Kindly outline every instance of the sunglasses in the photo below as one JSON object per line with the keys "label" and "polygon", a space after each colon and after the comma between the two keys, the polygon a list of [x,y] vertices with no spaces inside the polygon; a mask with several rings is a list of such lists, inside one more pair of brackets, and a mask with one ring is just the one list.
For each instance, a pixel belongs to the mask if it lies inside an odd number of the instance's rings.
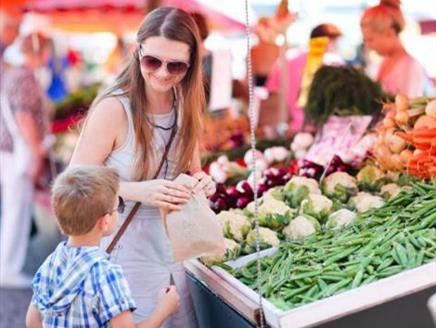
{"label": "sunglasses", "polygon": [[116,208],[109,212],[109,214],[111,214],[116,211],[121,214],[123,214],[125,210],[125,205],[126,207],[124,200],[121,196],[118,196],[118,200],[119,200],[117,208]]}
{"label": "sunglasses", "polygon": [[158,70],[162,65],[166,65],[166,69],[168,73],[174,75],[178,75],[186,73],[189,67],[188,63],[181,61],[166,61],[150,55],[142,55],[142,47],[140,46],[139,52],[141,65],[149,71],[153,72]]}

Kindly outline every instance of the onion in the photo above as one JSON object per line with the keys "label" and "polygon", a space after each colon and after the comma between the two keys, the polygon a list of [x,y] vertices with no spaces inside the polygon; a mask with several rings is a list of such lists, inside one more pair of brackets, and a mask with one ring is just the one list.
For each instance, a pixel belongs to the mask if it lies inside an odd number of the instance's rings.
{"label": "onion", "polygon": [[393,153],[398,154],[405,148],[407,144],[405,140],[404,140],[400,137],[394,134],[391,134],[389,138],[388,145],[390,149]]}
{"label": "onion", "polygon": [[383,122],[383,126],[387,129],[395,127],[395,122],[392,118],[388,117],[387,117],[385,118],[384,118]]}
{"label": "onion", "polygon": [[400,153],[400,157],[404,164],[407,164],[410,159],[413,155],[413,152],[409,149],[405,149]]}
{"label": "onion", "polygon": [[390,164],[390,158],[392,155],[392,154],[389,148],[385,145],[380,145],[374,149],[374,154],[376,157],[378,162],[385,168],[389,169],[391,165]]}
{"label": "onion", "polygon": [[386,114],[386,116],[384,117],[389,118],[394,118],[394,117],[396,113],[396,111],[394,110],[389,110]]}
{"label": "onion", "polygon": [[404,169],[404,166],[401,158],[399,154],[393,154],[390,159],[394,170],[400,171]]}
{"label": "onion", "polygon": [[436,128],[436,118],[432,117],[429,115],[421,115],[416,121],[414,125],[414,129],[419,129],[423,128],[434,129]]}
{"label": "onion", "polygon": [[426,106],[425,111],[426,115],[431,116],[431,117],[436,118],[436,99],[432,99]]}
{"label": "onion", "polygon": [[407,111],[400,111],[396,113],[395,118],[396,123],[400,125],[405,125],[407,124],[409,119],[409,115],[408,115]]}
{"label": "onion", "polygon": [[409,100],[406,95],[401,94],[397,94],[395,98],[395,103],[397,111],[407,111],[409,106]]}

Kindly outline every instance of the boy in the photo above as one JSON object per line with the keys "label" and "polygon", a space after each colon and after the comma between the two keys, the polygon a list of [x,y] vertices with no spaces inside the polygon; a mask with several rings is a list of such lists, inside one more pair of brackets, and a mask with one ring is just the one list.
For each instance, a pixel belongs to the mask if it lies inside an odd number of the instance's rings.
{"label": "boy", "polygon": [[102,237],[110,235],[116,226],[118,214],[124,211],[124,201],[117,195],[119,187],[119,177],[115,170],[106,167],[88,166],[77,166],[67,170],[57,178],[52,189],[52,205],[61,230],[68,236],[68,240],[61,243],[42,265],[33,279],[33,297],[27,313],[26,322],[27,327],[108,327],[119,328],[142,327],[160,327],[165,319],[176,311],[179,305],[179,297],[174,285],[162,290],[157,307],[151,317],[137,325],[134,324],[132,313],[135,307],[128,285],[119,266],[111,263],[106,255],[99,247]]}

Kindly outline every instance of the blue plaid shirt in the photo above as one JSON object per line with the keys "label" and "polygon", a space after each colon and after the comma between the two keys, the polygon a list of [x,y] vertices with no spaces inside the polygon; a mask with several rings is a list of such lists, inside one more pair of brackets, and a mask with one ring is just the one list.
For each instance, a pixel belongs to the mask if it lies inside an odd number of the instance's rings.
{"label": "blue plaid shirt", "polygon": [[127,283],[124,277],[120,266],[111,263],[104,252],[97,247],[69,247],[63,241],[40,267],[33,280],[33,294],[32,302],[41,312],[44,327],[64,327],[79,328],[108,327],[111,319],[125,311],[132,311],[136,308]]}

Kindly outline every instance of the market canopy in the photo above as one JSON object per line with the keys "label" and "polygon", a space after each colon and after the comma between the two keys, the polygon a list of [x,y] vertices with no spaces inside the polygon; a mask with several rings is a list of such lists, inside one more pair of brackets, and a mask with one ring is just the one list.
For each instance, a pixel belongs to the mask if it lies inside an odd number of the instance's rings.
{"label": "market canopy", "polygon": [[[129,30],[136,29],[148,8],[165,5],[178,7],[190,12],[199,12],[208,17],[212,26],[216,28],[235,29],[243,29],[245,18],[245,5],[243,0],[229,2],[225,7],[218,3],[205,0],[163,0],[159,1],[149,0],[97,0],[93,1],[85,0],[73,0],[69,1],[59,0],[16,0],[18,5],[26,12],[36,12],[49,15],[54,25],[60,28],[65,29],[79,31],[111,31],[118,32]],[[256,23],[256,16],[253,9],[250,7],[250,22]]]}

